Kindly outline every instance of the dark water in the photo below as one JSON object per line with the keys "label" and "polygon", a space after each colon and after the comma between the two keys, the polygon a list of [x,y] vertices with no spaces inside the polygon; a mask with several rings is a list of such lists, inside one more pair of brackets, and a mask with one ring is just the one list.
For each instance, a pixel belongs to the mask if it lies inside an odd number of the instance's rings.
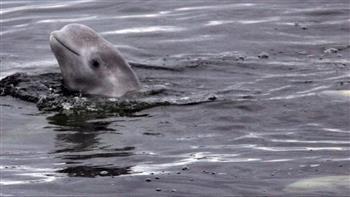
{"label": "dark water", "polygon": [[[276,0],[260,1],[206,1],[202,0],[180,1],[171,0],[159,1],[154,0],[142,1],[72,0],[68,1],[2,0],[1,4],[1,77],[17,72],[39,73],[58,72],[58,67],[47,42],[49,33],[69,23],[82,23],[93,27],[117,47],[129,61],[184,69],[180,72],[159,70],[136,69],[141,78],[174,85],[184,92],[209,91],[221,96],[217,101],[200,105],[170,106],[157,107],[139,112],[131,117],[107,117],[84,114],[76,115],[38,112],[35,105],[8,97],[1,97],[1,169],[0,196],[237,196],[281,196],[310,195],[343,196],[349,194],[350,146],[350,47],[349,38],[350,8],[349,1],[280,1]],[[268,58],[257,57],[266,54]]]}

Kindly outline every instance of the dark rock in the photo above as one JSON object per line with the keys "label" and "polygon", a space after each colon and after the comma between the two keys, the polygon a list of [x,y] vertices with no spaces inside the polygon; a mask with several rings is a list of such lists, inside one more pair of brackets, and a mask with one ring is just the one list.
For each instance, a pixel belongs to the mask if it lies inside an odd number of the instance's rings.
{"label": "dark rock", "polygon": [[261,53],[257,56],[261,59],[268,59],[269,58],[269,54],[267,52],[263,52]]}
{"label": "dark rock", "polygon": [[51,73],[36,75],[28,75],[24,73],[18,73],[6,77],[0,81],[0,96],[11,96],[29,102],[36,103],[39,110],[46,111],[63,111],[78,112],[111,113],[119,115],[127,115],[145,109],[157,106],[168,105],[172,104],[177,105],[199,104],[205,102],[210,102],[216,99],[216,97],[207,93],[203,93],[184,95],[179,95],[179,93],[168,88],[162,85],[155,85],[148,81],[147,80],[143,81],[144,87],[139,91],[131,93],[119,98],[109,98],[100,96],[84,95],[76,91],[70,91],[64,87],[62,78],[60,73]]}
{"label": "dark rock", "polygon": [[181,169],[184,171],[189,170],[189,167],[186,166]]}

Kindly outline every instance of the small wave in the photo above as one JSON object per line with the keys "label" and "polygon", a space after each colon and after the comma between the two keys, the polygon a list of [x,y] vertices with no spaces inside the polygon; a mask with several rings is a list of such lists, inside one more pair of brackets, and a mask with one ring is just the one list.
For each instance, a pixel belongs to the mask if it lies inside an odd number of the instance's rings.
{"label": "small wave", "polygon": [[69,7],[74,5],[91,2],[96,1],[94,0],[80,0],[76,1],[73,1],[60,3],[41,5],[30,5],[15,7],[8,8],[2,9],[0,11],[0,15],[8,14],[17,12],[22,11],[39,10],[52,9]]}
{"label": "small wave", "polygon": [[309,94],[304,94],[290,95],[282,96],[272,97],[267,100],[287,100],[299,98],[305,97],[312,96],[316,95],[316,93],[307,93]]}
{"label": "small wave", "polygon": [[18,1],[8,0],[3,0],[0,2],[0,6],[5,5],[19,4],[28,3],[28,1],[20,1],[16,0]]}
{"label": "small wave", "polygon": [[350,130],[345,130],[334,128],[323,128],[323,130],[331,132],[342,133],[350,133]]}
{"label": "small wave", "polygon": [[270,147],[258,146],[254,146],[253,149],[260,150],[275,152],[281,152],[298,151],[349,151],[350,149],[350,147]]}
{"label": "small wave", "polygon": [[158,173],[162,172],[162,173],[166,172],[163,170],[168,169],[174,167],[190,165],[199,162],[204,162],[227,163],[248,162],[261,161],[261,159],[259,158],[249,158],[237,157],[241,155],[239,154],[219,154],[208,152],[195,152],[197,153],[193,153],[180,156],[178,157],[186,157],[183,159],[167,163],[156,164],[148,163],[140,164],[133,167],[132,168],[133,173],[130,175],[147,175],[151,173]]}
{"label": "small wave", "polygon": [[213,21],[209,21],[204,25],[207,26],[214,26],[233,23],[235,22],[231,20],[215,20]]}
{"label": "small wave", "polygon": [[261,162],[268,162],[266,163],[272,162],[270,163],[279,162],[287,162],[295,160],[296,159],[274,159],[270,160],[265,160]]}
{"label": "small wave", "polygon": [[350,158],[330,158],[332,159],[328,158],[322,159],[324,161],[350,161]]}
{"label": "small wave", "polygon": [[142,18],[140,19],[149,18],[154,18],[161,17],[163,16],[171,13],[171,11],[160,11],[156,13],[141,14],[127,15],[115,16],[110,18],[113,19],[131,19]]}
{"label": "small wave", "polygon": [[320,92],[322,90],[328,89],[331,87],[329,86],[316,86],[318,87],[314,87],[310,89],[302,91],[296,92],[296,94],[302,95],[311,93]]}
{"label": "small wave", "polygon": [[346,141],[332,140],[302,140],[286,139],[287,140],[281,139],[272,139],[269,141],[274,142],[291,143],[299,143],[316,144],[350,144],[350,141]]}
{"label": "small wave", "polygon": [[254,6],[257,4],[249,3],[235,3],[237,4],[225,5],[220,5],[204,6],[198,6],[186,7],[176,8],[175,11],[191,11],[198,10],[215,9],[224,9],[236,7],[238,8],[245,7],[249,7]]}
{"label": "small wave", "polygon": [[332,8],[321,6],[317,7],[307,8],[288,9],[287,11],[284,11],[284,14],[301,14],[318,16],[322,16],[338,15],[346,13],[348,13],[349,10],[347,8],[337,7]]}
{"label": "small wave", "polygon": [[315,127],[321,130],[328,132],[343,133],[350,133],[350,130],[345,130],[337,128],[333,128],[323,127],[323,125],[318,123],[308,123],[307,126],[314,127]]}
{"label": "small wave", "polygon": [[169,39],[161,41],[163,43],[170,43],[187,42],[196,42],[212,40],[218,39],[218,38],[222,36],[220,35],[199,35],[191,37],[190,37],[179,39]]}
{"label": "small wave", "polygon": [[54,169],[46,168],[35,168],[27,166],[0,166],[0,169],[2,173],[11,172],[16,174],[13,175],[17,176],[22,177],[30,177],[30,179],[26,178],[23,180],[19,180],[17,179],[21,179],[17,177],[16,180],[6,179],[4,178],[0,180],[0,185],[17,185],[39,183],[43,183],[52,182],[56,180],[57,180],[57,176],[53,176],[57,173],[54,173]]}
{"label": "small wave", "polygon": [[278,17],[268,17],[268,18],[257,20],[238,20],[237,23],[244,24],[251,24],[264,23],[269,22],[278,21],[282,18]]}
{"label": "small wave", "polygon": [[264,23],[269,22],[278,21],[282,18],[278,17],[268,17],[266,18],[265,18],[257,20],[219,20],[209,21],[204,25],[207,26],[215,26],[220,25],[233,23],[244,24],[251,24]]}
{"label": "small wave", "polygon": [[111,31],[107,31],[100,33],[103,35],[124,34],[137,33],[143,33],[162,32],[172,32],[183,31],[184,29],[184,28],[173,26],[150,26],[148,27],[138,27],[123,29]]}
{"label": "small wave", "polygon": [[86,17],[70,18],[64,18],[50,19],[40,20],[35,23],[69,23],[83,21],[91,20],[99,18],[96,16],[84,16]]}
{"label": "small wave", "polygon": [[0,65],[2,66],[0,76],[0,80],[7,76],[8,76],[17,72],[33,72],[31,73],[39,72],[37,73],[43,72],[47,72],[51,71],[52,73],[52,69],[54,69],[58,68],[57,63],[54,59],[48,59],[46,60],[35,61],[25,62],[13,62],[5,65]]}
{"label": "small wave", "polygon": [[0,36],[3,36],[8,34],[12,34],[17,32],[26,31],[26,28],[22,27],[19,27],[15,29],[11,29],[6,31],[2,31],[0,32]]}

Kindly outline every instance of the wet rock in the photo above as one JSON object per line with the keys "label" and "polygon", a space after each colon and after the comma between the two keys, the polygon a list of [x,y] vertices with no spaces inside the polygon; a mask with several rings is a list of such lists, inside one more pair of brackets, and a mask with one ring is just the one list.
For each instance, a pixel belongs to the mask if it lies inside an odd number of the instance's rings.
{"label": "wet rock", "polygon": [[130,172],[130,167],[120,168],[110,168],[94,166],[72,166],[56,171],[59,173],[65,173],[69,176],[74,177],[95,177],[99,175],[100,176],[117,176],[127,174],[131,173]]}
{"label": "wet rock", "polygon": [[207,98],[209,99],[207,100],[212,101],[214,101],[218,98],[216,96],[212,96]]}
{"label": "wet rock", "polygon": [[238,61],[243,61],[247,58],[245,56],[239,55],[235,58],[237,62]]}
{"label": "wet rock", "polygon": [[263,52],[261,53],[257,56],[261,59],[268,59],[269,58],[269,54],[267,52]]}
{"label": "wet rock", "polygon": [[189,167],[186,166],[181,169],[184,171],[189,170]]}
{"label": "wet rock", "polygon": [[131,93],[119,98],[109,98],[100,96],[82,95],[80,92],[67,90],[64,86],[62,82],[63,81],[60,73],[49,73],[38,75],[28,75],[24,73],[18,73],[6,77],[0,81],[0,96],[11,96],[29,102],[36,103],[39,110],[46,111],[55,111],[64,112],[68,111],[76,113],[92,112],[97,113],[112,113],[116,115],[126,115],[134,113],[141,110],[157,106],[172,105],[181,105],[196,104],[214,101],[217,97],[207,92],[199,92],[195,94],[189,92],[188,94],[181,94],[163,85],[158,85],[146,80],[142,81],[144,87],[139,91]]}
{"label": "wet rock", "polygon": [[302,29],[303,30],[307,30],[308,29],[307,26],[304,25],[297,22],[295,22],[294,25],[296,27],[298,27]]}
{"label": "wet rock", "polygon": [[302,30],[307,30],[309,28],[304,25],[302,26],[301,27]]}
{"label": "wet rock", "polygon": [[162,189],[160,188],[156,188],[157,193],[158,192],[162,191]]}
{"label": "wet rock", "polygon": [[311,80],[307,80],[302,83],[306,84],[310,84],[314,82]]}

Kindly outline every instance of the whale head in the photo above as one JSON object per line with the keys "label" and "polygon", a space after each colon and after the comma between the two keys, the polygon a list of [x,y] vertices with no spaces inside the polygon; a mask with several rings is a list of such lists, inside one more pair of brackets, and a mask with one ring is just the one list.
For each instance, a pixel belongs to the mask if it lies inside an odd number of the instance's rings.
{"label": "whale head", "polygon": [[128,92],[138,90],[140,87],[140,83],[136,75],[130,66],[110,42],[106,40],[90,27],[80,24],[71,24],[64,26],[61,30],[53,31],[50,35],[50,47],[57,60],[64,80],[64,84],[68,89],[80,91],[87,94],[108,96],[109,97],[119,97]]}

